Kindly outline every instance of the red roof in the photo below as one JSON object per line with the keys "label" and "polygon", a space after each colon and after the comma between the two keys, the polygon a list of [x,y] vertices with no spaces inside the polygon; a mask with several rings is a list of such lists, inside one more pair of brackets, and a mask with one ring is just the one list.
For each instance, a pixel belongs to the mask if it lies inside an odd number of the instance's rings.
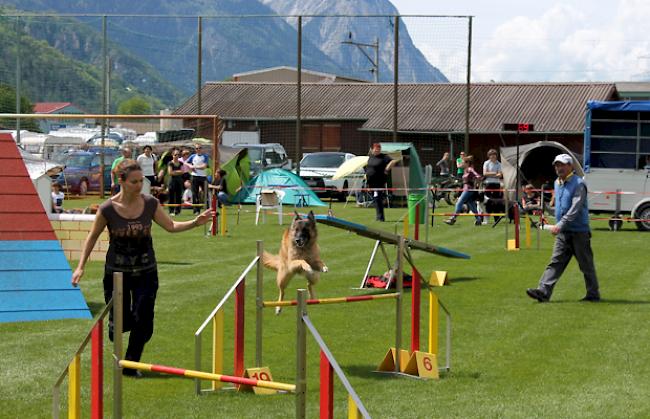
{"label": "red roof", "polygon": [[56,111],[72,105],[72,102],[42,102],[34,104],[34,113],[39,113],[48,114],[52,113]]}

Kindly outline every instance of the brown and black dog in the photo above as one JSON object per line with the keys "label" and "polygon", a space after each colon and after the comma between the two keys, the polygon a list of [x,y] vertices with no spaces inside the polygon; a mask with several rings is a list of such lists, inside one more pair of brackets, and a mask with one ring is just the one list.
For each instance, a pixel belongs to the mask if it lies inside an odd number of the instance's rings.
{"label": "brown and black dog", "polygon": [[[301,217],[297,212],[290,227],[284,232],[279,253],[278,255],[273,255],[264,251],[263,258],[263,263],[266,267],[277,271],[276,283],[279,289],[279,301],[283,300],[285,288],[295,274],[302,274],[307,278],[309,295],[311,299],[316,298],[313,287],[319,280],[321,271],[327,273],[328,269],[320,258],[320,251],[317,241],[317,232],[316,223],[313,212],[311,210],[306,219]],[[281,307],[276,307],[276,314],[281,313]]]}

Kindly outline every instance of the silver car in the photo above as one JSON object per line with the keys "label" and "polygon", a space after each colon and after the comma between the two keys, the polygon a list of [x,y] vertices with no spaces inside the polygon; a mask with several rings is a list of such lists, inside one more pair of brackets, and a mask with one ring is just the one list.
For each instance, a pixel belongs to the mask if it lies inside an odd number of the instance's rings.
{"label": "silver car", "polygon": [[361,187],[363,180],[364,172],[361,170],[341,179],[333,180],[332,178],[339,167],[347,160],[356,157],[354,154],[342,152],[317,152],[306,154],[300,162],[300,176],[313,190],[318,196],[326,196],[337,199],[342,202],[346,201],[350,191]]}

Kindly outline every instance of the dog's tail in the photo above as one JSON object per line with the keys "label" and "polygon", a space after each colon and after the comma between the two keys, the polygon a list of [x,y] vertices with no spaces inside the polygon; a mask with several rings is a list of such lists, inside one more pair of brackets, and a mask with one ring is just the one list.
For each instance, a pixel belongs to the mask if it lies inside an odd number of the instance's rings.
{"label": "dog's tail", "polygon": [[265,267],[275,270],[279,270],[280,264],[280,259],[279,255],[274,255],[264,251],[262,257],[262,261]]}

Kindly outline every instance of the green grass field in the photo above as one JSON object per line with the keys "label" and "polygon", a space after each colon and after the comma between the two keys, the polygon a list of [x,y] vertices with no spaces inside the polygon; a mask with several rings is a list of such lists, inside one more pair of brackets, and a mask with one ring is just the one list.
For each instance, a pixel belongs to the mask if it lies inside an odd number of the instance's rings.
{"label": "green grass field", "polygon": [[[427,275],[433,270],[448,270],[452,285],[435,290],[453,315],[452,370],[436,382],[384,376],[373,372],[394,340],[394,301],[309,307],[310,316],[373,417],[387,418],[474,417],[650,417],[650,354],[647,350],[650,292],[647,250],[650,237],[627,224],[622,232],[608,232],[604,222],[594,223],[593,246],[603,299],[602,303],[578,303],[584,292],[584,283],[575,261],[568,267],[549,304],[538,304],[525,296],[526,287],[534,287],[551,254],[552,235],[541,233],[541,250],[527,249],[512,253],[504,250],[504,225],[475,227],[466,216],[451,228],[438,221],[429,233],[429,242],[471,254],[472,260],[449,259],[417,252],[413,255],[421,271]],[[263,240],[267,250],[277,251],[282,230],[275,217],[268,217],[266,225],[254,226],[254,207],[248,205],[238,221],[231,212],[228,237],[205,238],[201,228],[174,236],[156,227],[154,234],[160,277],[154,336],[145,349],[142,361],[193,369],[193,334],[255,254],[256,240]],[[60,321],[0,324],[0,417],[50,417],[52,385],[89,328],[91,321],[70,320]],[[124,417],[205,418],[293,417],[295,397],[288,395],[263,396],[229,391],[198,397],[193,394],[193,381],[151,374],[142,380],[124,379]],[[338,229],[320,225],[319,230],[322,257],[330,269],[316,289],[319,297],[357,295],[363,291],[349,289],[358,286],[374,242]],[[264,361],[277,381],[293,382],[295,377],[295,310],[287,307],[279,317],[267,311],[264,320]],[[397,219],[404,214],[405,208],[387,210],[387,223],[374,223],[374,210],[334,204],[334,215],[391,231],[402,231]],[[81,287],[94,315],[103,307],[101,279],[103,264],[90,262]],[[318,416],[318,349],[313,339],[308,338],[308,417]],[[254,274],[248,278],[246,306],[246,367],[254,364]],[[226,307],[226,373],[232,373],[233,302]],[[347,410],[345,389],[335,380],[335,417],[343,417]],[[106,417],[110,417],[111,380],[109,347],[106,351],[105,399]],[[410,292],[404,299],[404,347],[410,340]],[[265,297],[276,298],[274,272],[265,270]],[[288,289],[288,298],[295,298],[295,289],[306,286],[304,279],[297,277]],[[89,351],[82,357],[84,382],[89,380]],[[427,323],[423,316],[421,345],[425,350]],[[88,386],[83,389],[83,409],[89,410]],[[427,313],[427,297],[423,291],[421,312]],[[386,268],[378,262],[372,273],[381,274]],[[86,201],[69,201],[70,206],[83,207]],[[203,369],[210,368],[206,352]],[[208,353],[209,339],[204,339],[204,347]]]}

